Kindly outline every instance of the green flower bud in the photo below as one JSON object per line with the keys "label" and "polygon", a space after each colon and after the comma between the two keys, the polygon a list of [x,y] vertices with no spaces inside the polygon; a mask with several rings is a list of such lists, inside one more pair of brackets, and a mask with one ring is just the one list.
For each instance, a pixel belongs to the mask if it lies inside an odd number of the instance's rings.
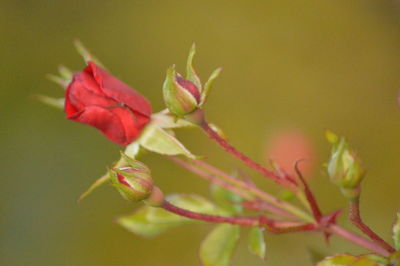
{"label": "green flower bud", "polygon": [[122,168],[115,168],[110,171],[111,178],[113,184],[125,199],[129,200],[134,202],[146,199],[150,196],[153,190],[153,181],[151,177],[149,169],[146,166],[146,169],[127,167]]}
{"label": "green flower bud", "polygon": [[364,175],[364,171],[361,165],[360,159],[355,155],[354,151],[350,149],[349,145],[343,137],[339,138],[335,136],[333,139],[334,134],[331,132],[327,133],[328,139],[333,145],[330,159],[327,165],[327,171],[330,178],[332,182],[339,186],[343,189],[354,189],[359,185],[362,180]]}
{"label": "green flower bud", "polygon": [[167,75],[163,85],[163,90],[164,100],[167,107],[171,113],[179,117],[182,117],[195,111],[200,103],[201,99],[200,91],[198,87],[192,82],[183,78],[179,73],[176,73],[174,65],[167,70]]}

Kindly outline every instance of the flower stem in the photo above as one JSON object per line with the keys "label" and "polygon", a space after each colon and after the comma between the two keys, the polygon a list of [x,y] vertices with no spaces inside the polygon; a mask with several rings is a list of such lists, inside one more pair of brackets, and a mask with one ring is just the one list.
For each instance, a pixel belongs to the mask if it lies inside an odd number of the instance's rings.
{"label": "flower stem", "polygon": [[258,219],[250,217],[227,217],[221,216],[211,215],[200,213],[190,211],[176,206],[167,201],[164,201],[162,208],[172,213],[185,217],[192,219],[199,220],[207,222],[216,223],[227,223],[235,225],[248,226],[257,226],[259,222],[258,223]]}
{"label": "flower stem", "polygon": [[273,180],[277,183],[293,191],[296,189],[292,183],[285,179],[283,179],[273,172],[267,169],[251,159],[247,156],[239,151],[227,141],[223,138],[216,132],[211,128],[207,121],[203,121],[200,126],[203,130],[210,138],[218,143],[222,148],[233,156],[239,159],[249,167],[254,169],[259,172],[264,176]]}
{"label": "flower stem", "polygon": [[387,257],[389,256],[391,252],[387,251],[386,249],[375,243],[352,232],[347,230],[340,226],[338,225],[332,224],[328,227],[327,231],[338,236],[346,240],[364,248],[373,252],[381,255]]}
{"label": "flower stem", "polygon": [[193,164],[188,164],[184,161],[175,157],[172,157],[174,161],[190,171],[191,171],[197,174],[206,175],[199,167],[203,168],[208,172],[213,174],[214,176],[218,176],[224,179],[225,181],[230,183],[252,195],[271,204],[280,209],[279,213],[277,208],[271,209],[269,210],[275,213],[282,215],[282,211],[284,211],[286,218],[290,213],[289,217],[294,216],[299,218],[307,222],[313,222],[313,218],[309,214],[298,208],[269,194],[263,191],[256,187],[249,185],[249,184],[231,176],[221,170],[214,167],[210,165],[203,161],[195,160],[189,160]]}
{"label": "flower stem", "polygon": [[389,252],[392,253],[396,250],[384,240],[365,224],[362,220],[360,213],[360,207],[359,209],[360,202],[360,198],[358,195],[356,198],[350,201],[349,218],[352,223],[361,231],[377,244],[379,245]]}

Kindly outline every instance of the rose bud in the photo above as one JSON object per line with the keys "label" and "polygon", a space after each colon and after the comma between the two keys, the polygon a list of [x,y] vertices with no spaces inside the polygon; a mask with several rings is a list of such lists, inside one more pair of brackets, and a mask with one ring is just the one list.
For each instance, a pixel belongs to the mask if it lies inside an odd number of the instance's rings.
{"label": "rose bud", "polygon": [[197,109],[201,101],[201,96],[199,88],[192,82],[183,78],[179,73],[176,73],[174,65],[167,70],[167,75],[163,85],[163,90],[164,100],[167,107],[171,113],[179,117],[182,117],[193,112],[193,111]]}
{"label": "rose bud", "polygon": [[150,120],[152,110],[150,104],[147,99],[121,81],[117,79],[103,69],[92,62],[88,62],[88,66],[81,72],[75,73],[71,82],[67,87],[65,99],[65,110],[67,118],[78,122],[92,126],[98,129],[108,138],[114,142],[121,145],[128,145],[139,136],[143,128]]}
{"label": "rose bud", "polygon": [[146,199],[152,194],[153,188],[153,182],[151,177],[148,171],[141,169],[137,169],[129,167],[114,169],[110,170],[111,179],[113,184],[124,198],[130,201],[134,202]]}
{"label": "rose bud", "polygon": [[[349,146],[346,140],[342,137],[340,138],[331,132],[326,133],[328,139],[333,145],[330,159],[327,165],[327,171],[330,178],[332,182],[336,184],[340,187],[345,190],[352,190],[357,188],[364,176],[364,171],[361,165],[361,162],[354,152]],[[355,193],[352,197],[358,195]],[[353,192],[357,192],[356,190]]]}

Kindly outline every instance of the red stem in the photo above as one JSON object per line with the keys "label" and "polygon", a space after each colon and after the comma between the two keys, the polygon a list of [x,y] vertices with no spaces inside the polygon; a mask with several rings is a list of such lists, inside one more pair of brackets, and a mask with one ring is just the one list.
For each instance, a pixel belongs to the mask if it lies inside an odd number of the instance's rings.
{"label": "red stem", "polygon": [[226,151],[243,162],[249,167],[254,169],[264,175],[264,176],[273,180],[277,183],[289,189],[294,190],[293,184],[284,179],[280,178],[278,175],[262,166],[245,155],[239,151],[224,139],[220,137],[218,133],[213,130],[205,120],[201,125],[202,128],[209,137],[215,141]]}
{"label": "red stem", "polygon": [[[197,166],[201,167],[205,169],[210,172],[222,177],[238,187],[244,188],[260,198],[264,199],[268,199],[271,204],[265,207],[269,207],[268,211],[284,217],[294,219],[292,218],[296,218],[286,210],[282,209],[281,206],[286,204],[286,203],[263,191],[231,176],[221,170],[214,167],[210,165],[203,161],[195,160],[191,160],[192,163],[197,165],[195,166],[191,165],[184,161],[175,157],[170,157],[174,162],[178,164],[192,172],[206,179],[210,174],[198,168]],[[226,187],[224,188],[231,189]]]}
{"label": "red stem", "polygon": [[257,226],[259,222],[258,219],[247,217],[227,217],[212,215],[205,214],[194,212],[187,210],[183,209],[172,204],[167,201],[164,201],[162,208],[172,213],[185,217],[192,219],[199,220],[207,222],[216,223],[227,223],[235,225],[248,226]]}
{"label": "red stem", "polygon": [[237,216],[233,217],[228,217],[213,215],[204,214],[190,211],[179,207],[174,205],[167,201],[164,201],[162,208],[172,213],[185,217],[192,219],[199,220],[212,223],[228,223],[234,225],[246,226],[255,227],[255,226],[263,228],[267,231],[274,234],[278,234],[298,232],[311,231],[315,230],[316,228],[314,224],[310,224],[290,225],[280,226],[279,223],[264,216],[258,217],[241,217]]}
{"label": "red stem", "polygon": [[384,240],[371,229],[363,222],[360,214],[360,210],[359,206],[360,204],[359,197],[358,197],[350,202],[349,218],[352,223],[360,230],[365,234],[373,241],[377,244],[384,248],[386,250],[391,253],[395,252],[395,249]]}

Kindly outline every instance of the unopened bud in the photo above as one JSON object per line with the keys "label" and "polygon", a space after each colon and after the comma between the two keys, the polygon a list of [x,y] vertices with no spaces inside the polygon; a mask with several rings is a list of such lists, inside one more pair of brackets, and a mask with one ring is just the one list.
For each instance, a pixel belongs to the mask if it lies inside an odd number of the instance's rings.
{"label": "unopened bud", "polygon": [[[109,171],[110,173],[113,185],[121,194],[125,198],[130,201],[138,201],[146,199],[150,196],[153,190],[153,181],[150,174],[150,170],[146,167],[144,168],[123,167],[125,168],[115,168]],[[144,164],[140,164],[144,166]]]}
{"label": "unopened bud", "polygon": [[333,138],[333,133],[329,131],[328,139],[333,145],[330,159],[327,166],[327,171],[330,178],[332,182],[339,186],[343,189],[355,189],[359,185],[362,180],[364,175],[364,171],[361,165],[361,161],[360,160],[351,149],[346,141],[343,137],[339,138],[337,137]]}
{"label": "unopened bud", "polygon": [[187,115],[196,110],[201,100],[200,91],[198,87],[192,82],[183,78],[183,77],[176,72],[174,66],[171,66],[167,71],[167,75],[163,87],[164,100],[166,105],[170,112],[174,114],[179,117]]}

